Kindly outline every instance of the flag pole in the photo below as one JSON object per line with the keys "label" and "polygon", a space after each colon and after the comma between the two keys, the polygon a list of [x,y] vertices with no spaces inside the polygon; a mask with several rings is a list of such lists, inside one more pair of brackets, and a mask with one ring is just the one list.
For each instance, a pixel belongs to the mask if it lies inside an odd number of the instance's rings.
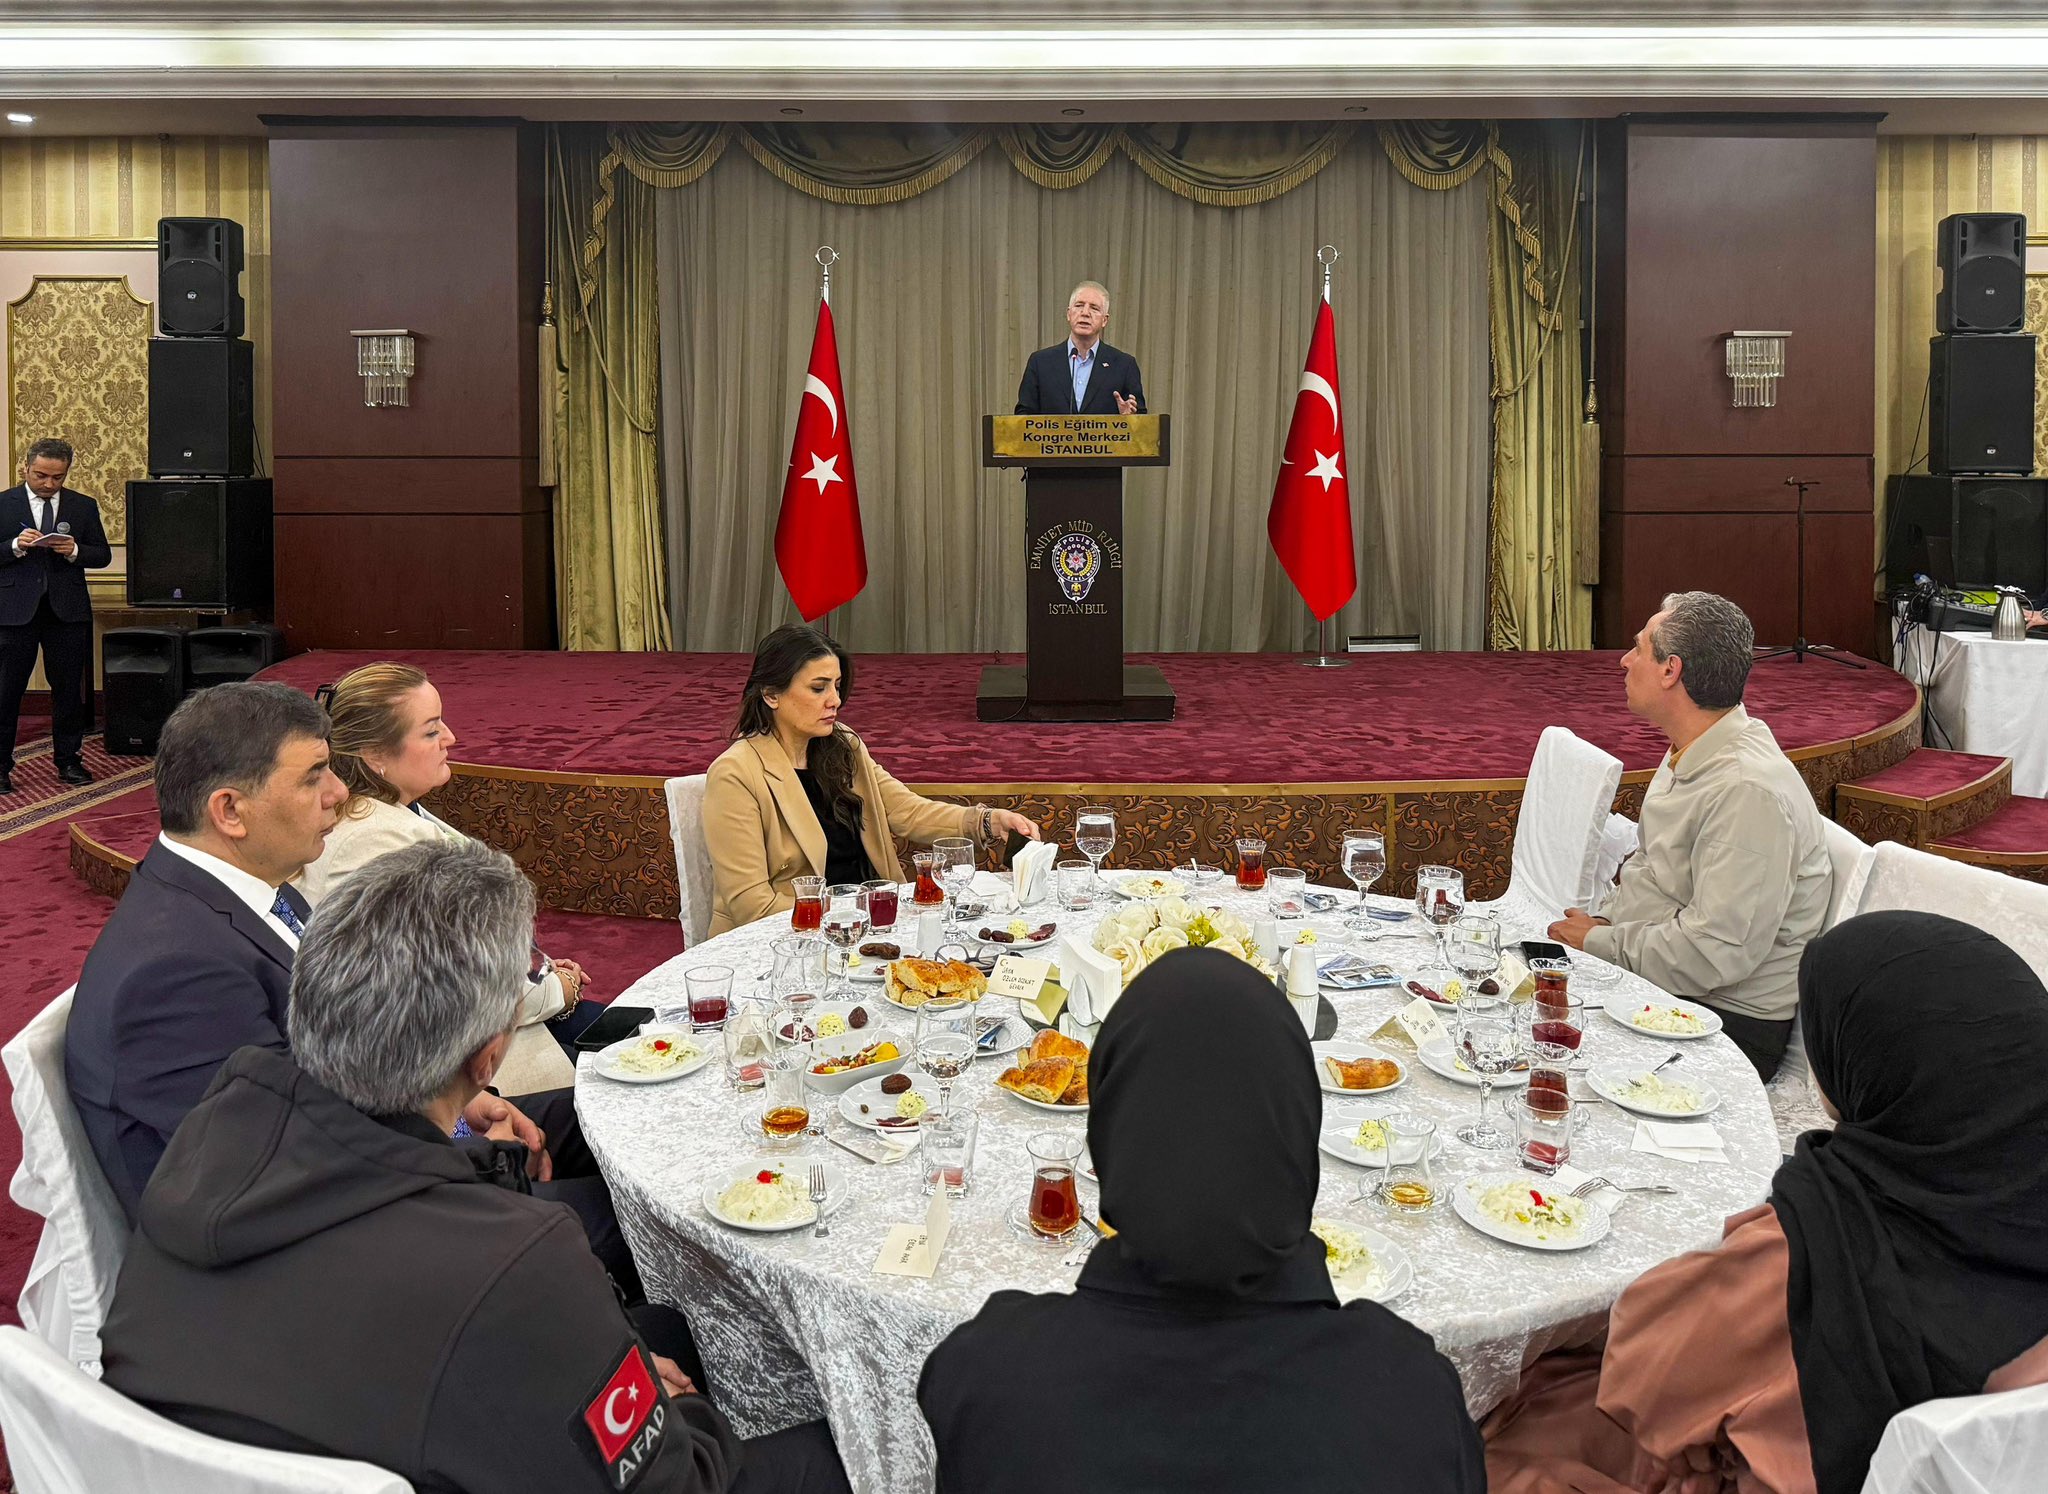
{"label": "flag pole", "polygon": [[[1318,651],[1316,657],[1299,661],[1305,667],[1327,669],[1349,667],[1352,661],[1342,655],[1332,657],[1330,650],[1332,619],[1326,618],[1317,621]],[[1316,259],[1321,268],[1321,294],[1325,304],[1330,303],[1333,267],[1340,254],[1334,245],[1325,244],[1318,249]]]}

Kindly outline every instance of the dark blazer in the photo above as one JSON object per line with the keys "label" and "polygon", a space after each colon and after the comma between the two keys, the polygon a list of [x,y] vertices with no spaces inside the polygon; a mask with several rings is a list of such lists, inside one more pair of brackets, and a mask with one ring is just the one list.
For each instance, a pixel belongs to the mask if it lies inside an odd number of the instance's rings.
{"label": "dark blazer", "polygon": [[[228,1055],[250,1044],[287,1054],[286,1019],[293,952],[280,931],[205,871],[157,844],[136,869],[124,894],[86,958],[74,998],[65,1041],[65,1080],[95,1154],[131,1218],[174,1130],[203,1095]],[[285,889],[304,918],[309,911],[294,889]]]}
{"label": "dark blazer", "polygon": [[0,492],[0,625],[18,626],[32,621],[46,592],[54,615],[65,622],[90,623],[92,611],[84,570],[107,567],[112,559],[96,500],[64,487],[58,497],[56,522],[67,525],[79,548],[76,562],[44,549],[29,549],[17,558],[11,546],[15,535],[35,526],[35,512],[25,483]]}
{"label": "dark blazer", "polygon": [[1136,400],[1139,414],[1147,411],[1139,367],[1134,356],[1099,341],[1096,361],[1079,410],[1074,407],[1067,339],[1053,346],[1037,351],[1027,359],[1015,408],[1016,414],[1117,414],[1116,392]]}

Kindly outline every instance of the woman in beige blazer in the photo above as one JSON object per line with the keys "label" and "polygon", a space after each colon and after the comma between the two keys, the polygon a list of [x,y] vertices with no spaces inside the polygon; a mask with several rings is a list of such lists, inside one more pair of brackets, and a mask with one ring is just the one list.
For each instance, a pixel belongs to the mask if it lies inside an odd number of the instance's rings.
{"label": "woman in beige blazer", "polygon": [[[443,719],[441,698],[424,673],[410,666],[385,662],[355,670],[330,687],[325,700],[331,721],[331,766],[351,791],[320,858],[305,869],[298,886],[316,909],[323,898],[374,858],[423,840],[466,838],[417,802],[451,777],[447,753],[457,740]],[[504,1093],[523,1095],[574,1084],[575,1068],[569,1053],[575,1036],[604,1010],[601,1004],[579,1000],[585,972],[571,960],[558,960],[537,970],[522,1006],[519,1025],[495,1083]]]}
{"label": "woman in beige blazer", "polygon": [[714,873],[713,935],[793,907],[795,878],[815,874],[831,882],[905,878],[894,849],[895,836],[919,843],[961,835],[984,843],[1012,832],[1037,840],[1038,826],[1012,811],[939,802],[912,793],[876,763],[858,736],[838,722],[839,708],[851,689],[851,659],[837,643],[809,626],[791,625],[773,631],[758,645],[733,734],[734,742],[709,768],[703,811],[705,838]]}

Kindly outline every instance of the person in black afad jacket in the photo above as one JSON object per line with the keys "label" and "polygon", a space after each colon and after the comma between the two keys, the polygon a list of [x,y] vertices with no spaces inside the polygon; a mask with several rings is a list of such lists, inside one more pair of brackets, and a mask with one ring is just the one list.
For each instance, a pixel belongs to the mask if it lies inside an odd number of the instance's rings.
{"label": "person in black afad jacket", "polygon": [[116,1390],[187,1426],[234,1441],[371,1462],[441,1494],[568,1494],[609,1489],[661,1494],[847,1489],[830,1437],[815,1423],[743,1444],[662,1344],[687,1342],[671,1309],[622,1310],[571,1209],[524,1193],[524,1148],[514,1142],[472,1152],[449,1142],[458,1115],[491,1078],[516,1020],[529,959],[535,900],[510,858],[474,843],[425,843],[380,859],[329,900],[302,940],[292,977],[288,1054],[256,1046],[238,1050],[176,1133],[147,1187],[103,1337],[104,1380]]}
{"label": "person in black afad jacket", "polygon": [[[1092,1250],[1072,1293],[999,1292],[928,1356],[917,1396],[935,1439],[940,1494],[1367,1494],[1484,1494],[1486,1478],[1480,1437],[1466,1410],[1457,1374],[1424,1332],[1367,1300],[1339,1304],[1311,1217],[1318,1189],[1321,1100],[1309,1043],[1293,1010],[1251,966],[1219,951],[1172,950],[1138,976],[1112,1010],[1090,1062],[1089,1146],[1100,1181],[1101,1219],[1117,1232]],[[1228,1055],[1229,1086],[1208,1082],[1222,1055]]]}

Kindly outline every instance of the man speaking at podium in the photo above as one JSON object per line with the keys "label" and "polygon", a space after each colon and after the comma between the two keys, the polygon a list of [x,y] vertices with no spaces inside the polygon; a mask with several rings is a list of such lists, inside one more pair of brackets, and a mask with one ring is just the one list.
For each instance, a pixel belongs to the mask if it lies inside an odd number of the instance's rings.
{"label": "man speaking at podium", "polygon": [[1071,335],[1065,342],[1034,352],[1027,361],[1014,411],[1021,415],[1081,414],[1129,415],[1146,413],[1140,370],[1133,356],[1100,341],[1110,319],[1108,291],[1098,283],[1085,280],[1074,288],[1065,311]]}

